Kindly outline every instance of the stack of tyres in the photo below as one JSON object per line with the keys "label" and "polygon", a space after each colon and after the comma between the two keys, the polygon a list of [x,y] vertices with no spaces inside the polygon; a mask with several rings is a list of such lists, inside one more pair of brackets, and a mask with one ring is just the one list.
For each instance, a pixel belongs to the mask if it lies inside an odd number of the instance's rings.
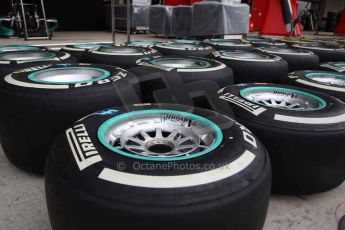
{"label": "stack of tyres", "polygon": [[112,106],[122,105],[121,95],[140,95],[135,86],[136,82],[136,77],[124,70],[117,67],[89,64],[63,64],[51,65],[45,64],[21,70],[10,74],[5,77],[0,79],[0,102],[2,109],[0,117],[1,143],[5,153],[12,163],[25,170],[36,173],[43,173],[45,158],[48,153],[50,147],[57,135],[66,127],[73,122],[88,114],[98,110]]}

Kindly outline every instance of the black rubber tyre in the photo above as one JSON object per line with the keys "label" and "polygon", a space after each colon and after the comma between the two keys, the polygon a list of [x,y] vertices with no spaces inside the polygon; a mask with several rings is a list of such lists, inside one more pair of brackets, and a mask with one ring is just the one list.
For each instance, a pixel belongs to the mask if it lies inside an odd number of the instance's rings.
{"label": "black rubber tyre", "polygon": [[38,51],[47,50],[47,48],[43,47],[34,46],[22,45],[12,45],[10,46],[0,46],[0,53],[6,52],[23,51]]}
{"label": "black rubber tyre", "polygon": [[326,62],[338,62],[345,61],[345,49],[338,46],[319,43],[310,43],[306,44],[294,44],[293,47],[301,49],[303,49],[311,51],[314,53],[319,56],[320,60],[321,63]]}
{"label": "black rubber tyre", "polygon": [[280,41],[285,43],[289,45],[298,44],[307,44],[312,42],[316,42],[316,40],[305,40],[304,38],[290,37],[286,37],[280,40]]}
{"label": "black rubber tyre", "polygon": [[319,68],[320,70],[329,71],[333,71],[341,73],[345,73],[345,61],[343,62],[330,62],[322,63],[320,64],[320,68]]}
{"label": "black rubber tyre", "polygon": [[[46,178],[45,182],[47,205],[51,223],[54,230],[134,229],[143,227],[155,230],[225,229],[238,230],[261,230],[266,216],[270,192],[270,165],[268,156],[263,146],[247,129],[229,118],[212,111],[187,106],[162,104],[154,105],[145,104],[120,108],[112,108],[113,113],[95,113],[74,124],[56,140],[46,163]],[[126,136],[133,131],[128,137],[135,141],[142,135],[142,143],[149,145],[139,155],[136,151],[117,148],[119,141],[115,141],[112,148],[107,135],[102,131],[108,130],[108,125],[112,124],[115,131],[118,127],[117,118],[123,125],[122,133]],[[206,135],[202,143],[206,146],[202,153],[198,146],[194,151],[188,150],[189,156],[176,150],[182,146],[173,139],[168,138],[181,134],[188,139],[195,135],[195,129]],[[93,151],[83,149],[81,141],[87,140]],[[129,127],[127,118],[131,119],[134,126]],[[196,139],[191,139],[189,145],[194,145]],[[129,142],[121,139],[126,147]],[[204,131],[198,129],[203,126]],[[147,135],[151,135],[151,142]],[[174,147],[168,143],[175,143]]]}
{"label": "black rubber tyre", "polygon": [[224,63],[228,66],[233,70],[235,79],[235,83],[248,83],[261,82],[280,83],[282,77],[288,75],[288,63],[281,58],[275,55],[268,54],[258,51],[237,51],[224,51],[214,52],[211,57],[219,61]]}
{"label": "black rubber tyre", "polygon": [[154,48],[154,46],[161,43],[162,42],[156,41],[133,41],[128,44],[126,44],[124,45],[135,47],[153,48]]}
{"label": "black rubber tyre", "polygon": [[275,41],[270,41],[268,42],[252,42],[251,44],[255,47],[259,48],[266,47],[271,47],[284,48],[288,48],[288,44],[284,43],[285,42]]}
{"label": "black rubber tyre", "polygon": [[345,216],[343,217],[342,218],[339,223],[338,230],[345,230]]}
{"label": "black rubber tyre", "polygon": [[322,92],[335,97],[345,102],[345,73],[340,73],[325,71],[299,71],[288,74],[290,75],[286,77],[282,81],[288,84],[311,89]]}
{"label": "black rubber tyre", "polygon": [[234,40],[236,39],[208,39],[203,42],[206,44],[213,47],[214,49],[219,50],[253,50],[254,48],[250,43],[240,39]]}
{"label": "black rubber tyre", "polygon": [[279,56],[280,57],[287,61],[289,66],[289,72],[291,72],[301,70],[313,70],[318,68],[320,63],[319,62],[319,57],[315,54],[309,51],[303,50],[302,49],[288,48],[267,47],[265,48],[260,48],[259,50],[263,52]]}
{"label": "black rubber tyre", "polygon": [[85,52],[82,57],[82,62],[89,63],[103,64],[117,66],[125,69],[134,68],[136,65],[136,61],[144,57],[147,57],[161,55],[155,49],[139,47],[119,46],[113,46],[111,47],[101,47],[96,50]]}
{"label": "black rubber tyre", "polygon": [[[94,111],[111,106],[122,104],[120,93],[125,94],[134,93],[129,89],[131,84],[136,84],[136,77],[125,70],[110,66],[92,65],[72,65],[64,64],[62,65],[44,65],[11,74],[0,80],[0,102],[2,109],[0,116],[1,143],[5,153],[10,160],[18,167],[25,170],[36,173],[42,173],[44,168],[44,161],[50,147],[57,134],[77,119]],[[81,79],[82,81],[74,80],[75,79]]]}
{"label": "black rubber tyre", "polygon": [[292,195],[299,195],[323,192],[335,188],[345,180],[345,156],[344,152],[345,146],[345,104],[333,97],[311,90],[290,86],[271,84],[243,84],[227,87],[219,92],[219,98],[228,102],[232,105],[236,119],[251,129],[265,145],[271,157],[273,178],[272,189],[273,193]]}
{"label": "black rubber tyre", "polygon": [[210,46],[197,42],[189,42],[177,41],[175,42],[168,42],[155,45],[155,47],[154,48],[164,55],[171,56],[182,56],[180,57],[188,56],[201,57],[205,57],[209,55],[216,50]]}
{"label": "black rubber tyre", "polygon": [[8,74],[22,69],[36,66],[41,65],[46,65],[62,63],[77,63],[77,59],[69,54],[64,52],[48,51],[17,51],[15,52],[8,52],[0,53],[0,78]]}
{"label": "black rubber tyre", "polygon": [[176,69],[181,78],[184,83],[189,83],[204,80],[208,80],[215,81],[220,87],[224,87],[230,85],[234,83],[234,78],[232,70],[224,64],[220,62],[215,60],[197,57],[176,57],[173,56],[169,57],[150,57],[141,59],[137,61],[138,66],[147,66],[155,68],[164,69],[168,71],[174,69]]}
{"label": "black rubber tyre", "polygon": [[91,50],[95,50],[100,48],[102,46],[106,46],[108,47],[112,45],[110,44],[91,43],[89,44],[84,44],[68,45],[62,48],[61,51],[68,53],[72,55],[78,59],[80,62],[82,59],[82,57],[83,53]]}
{"label": "black rubber tyre", "polygon": [[287,43],[280,41],[273,40],[268,38],[260,37],[249,37],[245,40],[251,43],[254,47],[259,47],[257,48],[264,47],[273,47],[282,48],[286,48],[288,47]]}

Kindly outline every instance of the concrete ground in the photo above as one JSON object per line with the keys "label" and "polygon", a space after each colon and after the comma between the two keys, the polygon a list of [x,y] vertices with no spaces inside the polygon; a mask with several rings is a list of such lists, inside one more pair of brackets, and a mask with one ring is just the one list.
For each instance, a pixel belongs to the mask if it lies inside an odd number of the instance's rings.
{"label": "concrete ground", "polygon": [[[8,161],[0,146],[0,230],[47,230],[51,229],[49,222],[45,201],[44,192],[44,178],[41,176],[32,175],[20,170],[15,167]],[[273,195],[270,202],[269,210],[264,230],[336,230],[338,221],[345,213],[345,184],[331,191],[325,193],[308,196],[299,197],[277,196]],[[111,42],[111,34],[107,32],[57,32],[52,41],[32,41],[26,42],[22,39],[0,39],[0,45],[35,44],[39,43],[44,44],[56,44],[76,42]],[[131,40],[158,40],[152,35],[133,35]],[[125,34],[117,34],[117,42],[122,44],[126,39]]]}
{"label": "concrete ground", "polygon": [[[9,162],[5,156],[2,149],[0,147],[0,230],[51,230],[50,226],[45,201],[44,184],[44,180],[43,176],[32,175],[18,169]],[[270,201],[269,209],[264,230],[337,230],[337,221],[345,212],[345,184],[331,191],[325,193],[309,196],[299,197],[277,196],[273,195]]]}
{"label": "concrete ground", "polygon": [[[34,40],[26,41],[22,38],[0,38],[0,46],[7,45],[16,45],[23,44],[27,45],[34,44],[42,44],[55,45],[59,46],[60,44],[71,43],[81,43],[104,42],[112,42],[112,36],[110,32],[96,31],[91,31],[89,32],[55,32],[52,40],[38,40],[40,41]],[[135,35],[131,35],[131,41],[140,40],[157,40],[159,41],[167,39],[163,38],[156,38],[156,36],[151,34],[139,34]],[[119,44],[126,42],[127,37],[125,33],[116,33],[116,43]]]}

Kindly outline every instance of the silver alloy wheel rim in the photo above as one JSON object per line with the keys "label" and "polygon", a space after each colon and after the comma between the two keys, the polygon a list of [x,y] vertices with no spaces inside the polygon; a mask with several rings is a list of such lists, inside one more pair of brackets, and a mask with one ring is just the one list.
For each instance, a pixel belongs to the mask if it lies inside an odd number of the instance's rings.
{"label": "silver alloy wheel rim", "polygon": [[81,83],[92,82],[102,80],[110,76],[110,73],[107,71],[102,69],[87,67],[69,67],[65,68],[51,68],[31,73],[28,77],[31,81],[42,83],[57,84],[70,84]]}
{"label": "silver alloy wheel rim", "polygon": [[177,48],[186,49],[191,49],[200,48],[201,46],[197,44],[191,43],[170,43],[165,46],[170,47]]}
{"label": "silver alloy wheel rim", "polygon": [[183,112],[166,110],[146,110],[142,111],[131,112],[114,117],[115,121],[108,120],[99,128],[98,135],[101,142],[107,147],[113,151],[123,155],[135,158],[149,160],[179,160],[188,159],[203,155],[213,150],[221,143],[222,137],[220,129],[212,122],[196,115]]}
{"label": "silver alloy wheel rim", "polygon": [[85,49],[90,50],[97,49],[102,46],[104,45],[100,44],[76,44],[78,45],[73,45],[72,48]]}
{"label": "silver alloy wheel rim", "polygon": [[36,52],[26,52],[6,53],[0,54],[0,61],[26,61],[41,60],[50,59],[56,57],[54,53],[45,52],[41,52],[40,51]]}
{"label": "silver alloy wheel rim", "polygon": [[259,49],[261,50],[268,53],[277,54],[310,54],[310,52],[305,50],[300,49],[286,48],[266,47],[268,48],[263,48]]}
{"label": "silver alloy wheel rim", "polygon": [[250,87],[244,89],[240,91],[241,96],[247,100],[255,103],[261,105],[277,109],[291,110],[298,111],[313,111],[322,109],[326,107],[326,102],[322,99],[316,96],[302,91],[284,88],[272,87]]}
{"label": "silver alloy wheel rim", "polygon": [[122,46],[114,47],[105,47],[103,46],[99,48],[99,51],[109,53],[129,54],[143,53],[145,51],[142,48],[138,47],[125,47],[127,46],[120,47]]}
{"label": "silver alloy wheel rim", "polygon": [[13,46],[6,46],[0,47],[0,52],[7,52],[24,51],[39,51],[40,49],[39,47],[31,46],[25,46],[15,45]]}
{"label": "silver alloy wheel rim", "polygon": [[324,84],[335,86],[340,86],[344,87],[345,85],[345,75],[341,74],[325,73],[308,73],[310,74],[306,74],[306,78]]}
{"label": "silver alloy wheel rim", "polygon": [[229,40],[223,39],[209,39],[211,40],[207,40],[206,43],[215,45],[232,46],[246,46],[250,47],[251,45],[250,43],[242,41],[243,40],[235,40],[227,39]]}
{"label": "silver alloy wheel rim", "polygon": [[210,67],[210,64],[208,62],[201,60],[194,59],[180,58],[159,58],[161,59],[152,60],[151,62],[152,64],[166,67],[182,69],[190,69],[205,68]]}
{"label": "silver alloy wheel rim", "polygon": [[222,56],[236,58],[249,60],[264,59],[271,59],[271,57],[265,54],[261,53],[240,51],[223,51],[225,52],[221,52],[221,54]]}

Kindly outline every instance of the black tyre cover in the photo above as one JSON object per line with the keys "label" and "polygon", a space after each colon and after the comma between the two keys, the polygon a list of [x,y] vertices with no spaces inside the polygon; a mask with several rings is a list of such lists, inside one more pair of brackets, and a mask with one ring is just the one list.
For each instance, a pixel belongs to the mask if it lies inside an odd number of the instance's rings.
{"label": "black tyre cover", "polygon": [[299,195],[323,192],[335,188],[345,180],[345,156],[344,152],[345,146],[345,104],[335,98],[319,92],[291,86],[272,84],[243,84],[227,87],[219,92],[219,98],[230,103],[233,109],[236,119],[251,129],[260,139],[268,150],[272,161],[273,176],[272,191],[279,194]]}
{"label": "black tyre cover", "polygon": [[[161,104],[144,104],[122,108],[117,107],[94,113],[70,126],[56,141],[47,159],[45,187],[49,216],[54,230],[135,229],[144,227],[154,230],[226,229],[239,230],[249,229],[254,230],[262,229],[266,215],[270,192],[270,168],[269,159],[264,148],[248,129],[228,118],[215,112],[186,106]],[[203,136],[202,149],[193,146],[199,141],[196,134]],[[118,139],[119,124],[124,138]],[[129,148],[127,149],[118,145],[121,143]],[[142,151],[139,143],[145,144]],[[114,139],[109,139],[108,132]],[[127,127],[129,121],[132,125]]]}
{"label": "black tyre cover", "polygon": [[7,157],[18,167],[31,172],[39,173],[43,173],[45,158],[52,143],[57,134],[73,122],[82,117],[94,111],[111,106],[122,104],[121,95],[125,95],[135,96],[137,88],[132,89],[131,86],[136,84],[136,77],[124,70],[117,67],[85,64],[81,65],[71,65],[67,64],[59,65],[50,65],[37,66],[13,73],[0,80],[0,103],[2,107],[0,115],[1,144]]}

